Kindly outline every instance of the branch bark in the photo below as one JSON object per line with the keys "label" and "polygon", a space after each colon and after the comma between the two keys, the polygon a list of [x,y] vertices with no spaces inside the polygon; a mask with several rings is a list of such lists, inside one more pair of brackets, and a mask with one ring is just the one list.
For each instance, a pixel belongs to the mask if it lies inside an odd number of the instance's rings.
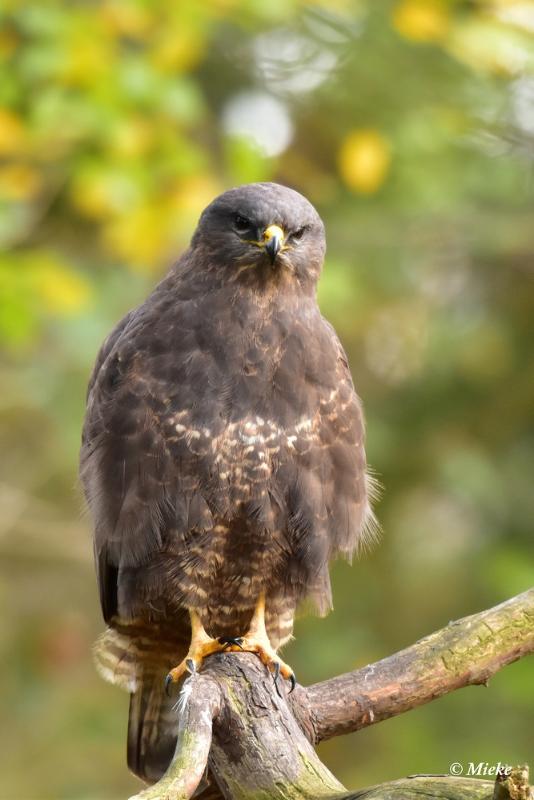
{"label": "branch bark", "polygon": [[357,670],[308,687],[305,701],[312,716],[316,742],[354,731],[409,710],[450,692],[469,685],[488,684],[490,678],[503,667],[534,651],[534,588],[486,611],[452,622],[444,628],[424,638],[408,648],[380,661]]}
{"label": "branch bark", "polygon": [[283,686],[280,697],[275,690],[272,677],[254,654],[234,653],[209,656],[201,673],[189,678],[181,689],[178,740],[175,756],[165,776],[158,783],[136,796],[136,800],[187,800],[198,787],[207,768],[211,777],[210,799],[221,796],[229,800],[332,800],[413,798],[424,794],[449,800],[476,800],[492,796],[484,782],[420,776],[349,794],[317,757],[313,745],[324,739],[357,730],[403,712],[462,687],[487,682],[500,668],[534,651],[534,588],[500,605],[453,623],[398,653],[366,667],[305,688],[298,685],[293,694],[287,697],[288,686]]}

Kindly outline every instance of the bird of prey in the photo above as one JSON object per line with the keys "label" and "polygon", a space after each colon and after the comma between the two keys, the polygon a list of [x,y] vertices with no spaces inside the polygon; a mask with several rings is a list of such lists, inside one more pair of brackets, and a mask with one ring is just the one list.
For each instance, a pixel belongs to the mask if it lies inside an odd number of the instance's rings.
{"label": "bird of prey", "polygon": [[256,652],[274,675],[295,680],[291,669],[276,652],[291,637],[296,606],[308,597],[322,614],[332,607],[328,563],[336,554],[348,557],[373,533],[372,484],[366,471],[363,416],[343,349],[331,325],[320,314],[315,295],[325,253],[324,225],[315,209],[300,193],[273,183],[257,183],[231,189],[215,199],[203,212],[189,248],[145,301],[126,315],[104,342],[90,380],[82,441],[80,474],[94,526],[94,551],[102,612],[108,628],[96,645],[96,662],[103,676],[131,692],[127,760],[132,771],[148,781],[158,780],[168,766],[175,744],[176,710],[163,685],[201,667],[203,657],[229,648]]}

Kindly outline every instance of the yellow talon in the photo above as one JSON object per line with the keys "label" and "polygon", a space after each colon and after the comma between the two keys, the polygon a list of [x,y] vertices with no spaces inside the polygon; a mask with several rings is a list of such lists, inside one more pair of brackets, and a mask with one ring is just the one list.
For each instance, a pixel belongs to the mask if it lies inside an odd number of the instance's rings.
{"label": "yellow talon", "polygon": [[192,674],[196,672],[202,664],[204,658],[214,653],[226,651],[226,645],[218,640],[209,636],[204,629],[201,619],[197,611],[190,609],[189,611],[191,623],[192,635],[190,647],[186,656],[178,666],[170,670],[165,680],[165,685],[167,692],[171,683],[176,683],[188,672]]}
{"label": "yellow talon", "polygon": [[280,675],[289,680],[291,684],[290,693],[295,688],[296,682],[295,676],[292,668],[279,657],[272,646],[268,637],[265,625],[265,596],[263,592],[259,598],[247,633],[240,641],[241,649],[247,652],[254,652],[259,656],[263,664],[265,665],[273,672],[277,691],[280,695],[277,680]]}
{"label": "yellow talon", "polygon": [[278,679],[280,675],[289,680],[291,685],[290,692],[295,688],[296,682],[293,670],[277,654],[269,640],[265,625],[265,595],[262,591],[258,600],[247,634],[243,637],[232,638],[224,637],[217,639],[211,637],[206,633],[197,610],[189,609],[192,633],[191,643],[187,655],[178,666],[170,670],[165,680],[165,687],[168,693],[170,685],[178,682],[187,672],[194,674],[201,666],[204,658],[214,653],[221,652],[249,652],[256,653],[264,665],[268,667],[273,674],[277,691],[279,695]]}

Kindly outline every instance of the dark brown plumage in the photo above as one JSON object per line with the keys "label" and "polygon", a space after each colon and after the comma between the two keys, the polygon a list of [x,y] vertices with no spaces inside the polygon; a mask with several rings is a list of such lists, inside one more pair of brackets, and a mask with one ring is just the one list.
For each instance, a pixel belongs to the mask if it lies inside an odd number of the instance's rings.
{"label": "dark brown plumage", "polygon": [[352,383],[346,357],[332,327],[321,316],[314,297],[325,251],[324,227],[314,208],[298,193],[275,184],[251,184],[222,194],[204,211],[190,247],[146,301],[120,322],[102,346],[90,381],[81,454],[81,478],[94,522],[95,559],[103,616],[110,627],[97,644],[97,661],[104,676],[131,691],[128,755],[129,766],[144,779],[156,780],[166,767],[174,746],[175,712],[163,692],[163,677],[186,653],[191,632],[187,609],[195,609],[210,636],[236,636],[246,632],[261,591],[265,593],[267,634],[275,650],[290,638],[297,603],[309,596],[322,614],[332,606],[327,562],[336,554],[350,556],[372,526],[361,408]]}

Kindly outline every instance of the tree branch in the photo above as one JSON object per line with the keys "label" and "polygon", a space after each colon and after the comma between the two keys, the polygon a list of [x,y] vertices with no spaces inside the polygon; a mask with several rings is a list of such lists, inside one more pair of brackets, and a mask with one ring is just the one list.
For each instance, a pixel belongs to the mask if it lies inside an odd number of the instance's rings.
{"label": "tree branch", "polygon": [[305,700],[312,718],[316,742],[354,731],[409,710],[450,692],[469,685],[488,684],[489,679],[503,667],[534,651],[534,588],[493,608],[451,623],[446,627],[426,637],[408,648],[380,661],[362,668],[308,687]]}
{"label": "tree branch", "polygon": [[533,800],[532,790],[529,785],[529,774],[527,766],[512,768],[510,776],[498,775],[494,783],[484,780],[478,780],[460,777],[446,776],[418,775],[382,784],[345,795],[344,800],[419,800],[423,797],[439,800]]}
{"label": "tree branch", "polygon": [[[170,800],[186,800],[195,793],[205,774],[212,741],[213,720],[217,718],[223,703],[222,693],[216,681],[210,675],[194,675],[183,687],[177,702],[177,707],[179,723],[178,728],[177,744],[173,760],[167,771],[158,783],[135,796],[141,800],[158,800],[162,798]],[[193,693],[193,680],[195,689]]]}
{"label": "tree branch", "polygon": [[[155,785],[136,796],[137,800],[186,800],[196,790],[207,768],[211,777],[209,798],[223,797],[229,800],[358,800],[362,798],[377,800],[416,799],[421,793],[446,800],[481,800],[490,796],[483,782],[444,777],[420,776],[349,794],[320,761],[312,745],[319,741],[356,730],[398,714],[466,685],[483,683],[504,666],[534,651],[534,588],[494,608],[459,620],[382,661],[306,688],[299,686],[289,698],[286,681],[279,696],[275,690],[272,676],[253,653],[232,653],[209,656],[200,673],[186,680],[180,695],[178,741],[175,756],[165,776]],[[529,799],[528,782],[525,796],[514,800]]]}

